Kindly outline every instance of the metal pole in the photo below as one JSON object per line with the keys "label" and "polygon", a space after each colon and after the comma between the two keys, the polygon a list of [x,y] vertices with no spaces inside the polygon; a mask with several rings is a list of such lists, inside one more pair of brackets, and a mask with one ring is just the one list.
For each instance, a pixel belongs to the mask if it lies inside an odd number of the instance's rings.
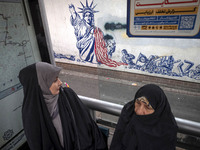
{"label": "metal pole", "polygon": [[[106,113],[117,116],[120,116],[123,105],[113,103],[102,100],[91,98],[79,95],[79,97],[85,105],[91,109]],[[179,128],[179,132],[187,134],[194,135],[200,137],[200,123],[180,118],[175,117],[175,119]]]}
{"label": "metal pole", "polygon": [[177,123],[179,130],[179,132],[184,133],[186,133],[192,135],[199,136],[200,138],[200,123],[198,122],[196,122],[180,118],[175,117],[175,119]]}
{"label": "metal pole", "polygon": [[79,97],[85,105],[91,109],[99,111],[110,114],[117,116],[119,116],[121,113],[121,111],[123,107],[123,105],[116,104],[114,103],[108,102],[101,100],[96,99],[83,96],[78,95],[80,96]]}

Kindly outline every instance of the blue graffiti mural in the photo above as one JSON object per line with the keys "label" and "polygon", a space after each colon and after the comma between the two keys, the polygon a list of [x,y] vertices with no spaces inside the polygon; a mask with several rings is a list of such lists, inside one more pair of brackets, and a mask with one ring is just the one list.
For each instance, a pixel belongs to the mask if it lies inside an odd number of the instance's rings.
{"label": "blue graffiti mural", "polygon": [[[195,69],[191,69],[194,65],[194,63],[190,61],[186,60],[182,61],[180,59],[176,60],[174,58],[171,54],[171,56],[162,56],[152,55],[147,58],[148,57],[143,54],[141,52],[135,61],[136,62],[132,61],[136,58],[135,57],[133,54],[129,54],[127,51],[127,50],[124,49],[121,51],[123,56],[121,58],[123,62],[128,64],[128,66],[126,66],[126,68],[131,69],[135,69],[150,73],[160,74],[163,75],[181,77],[186,76],[193,79],[200,80],[200,64],[195,67]],[[176,63],[178,67],[174,68],[174,67]],[[173,71],[176,69],[178,72]]]}
{"label": "blue graffiti mural", "polygon": [[108,58],[112,58],[112,55],[115,51],[116,47],[116,43],[114,39],[111,35],[107,34],[104,36],[104,40],[106,44],[107,50]]}
{"label": "blue graffiti mural", "polygon": [[54,58],[63,59],[72,60],[70,61],[75,61],[75,56],[73,55],[66,55],[59,53],[55,53],[54,51]]}
{"label": "blue graffiti mural", "polygon": [[[95,24],[94,18],[94,14],[100,12],[95,10],[97,5],[94,5],[93,0],[90,5],[87,0],[85,5],[81,2],[82,7],[78,8],[80,12],[77,12],[73,4],[69,4],[69,8],[71,25],[74,27],[74,34],[76,38],[76,47],[79,53],[79,58],[76,58],[77,62],[85,63],[87,62],[95,64],[104,65],[111,67],[116,67],[122,65],[127,69],[133,69],[138,70],[152,74],[158,74],[168,76],[179,77],[183,77],[185,76],[196,80],[200,80],[200,64],[195,67],[194,62],[187,60],[176,59],[172,55],[168,56],[161,56],[153,55],[147,56],[141,53],[137,57],[133,54],[128,53],[126,49],[121,50],[121,54],[122,54],[121,58],[122,62],[117,62],[111,59],[116,50],[116,46],[117,44],[114,39],[112,35],[104,34]],[[73,55],[54,54],[55,58],[61,58],[70,60],[75,61],[75,56]],[[114,29],[113,22],[112,25],[108,24],[105,27],[106,30]],[[120,24],[115,29],[121,29],[125,27]]]}
{"label": "blue graffiti mural", "polygon": [[[120,62],[115,62],[117,61],[111,59],[112,55],[113,52],[114,54],[116,42],[112,39],[106,39],[106,38],[101,30],[101,29],[96,26],[95,25],[94,18],[94,14],[100,11],[93,10],[97,7],[93,5],[93,0],[89,5],[87,0],[85,6],[81,1],[82,8],[78,8],[81,10],[77,12],[74,5],[72,4],[69,5],[69,11],[71,15],[70,18],[71,24],[74,28],[74,33],[76,37],[77,41],[76,46],[79,51],[79,55],[81,60],[91,63],[99,64],[103,64],[110,67],[116,67],[122,65],[127,65],[127,64]],[[79,15],[82,14],[82,17]]]}
{"label": "blue graffiti mural", "polygon": [[128,54],[127,50],[125,49],[124,49],[120,52],[122,52],[122,62],[126,63],[127,65],[128,63],[128,68],[131,69],[135,67],[135,62],[134,64],[133,59],[135,59],[135,56],[132,54]]}
{"label": "blue graffiti mural", "polygon": [[195,69],[190,69],[188,75],[188,77],[198,80],[200,80],[200,64],[196,66]]}

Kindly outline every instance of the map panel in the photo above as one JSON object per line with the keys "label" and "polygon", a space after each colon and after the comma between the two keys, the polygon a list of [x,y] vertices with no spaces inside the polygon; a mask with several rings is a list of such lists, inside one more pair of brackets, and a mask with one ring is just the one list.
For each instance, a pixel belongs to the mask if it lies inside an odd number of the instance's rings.
{"label": "map panel", "polygon": [[23,100],[23,95],[22,86],[19,81],[18,75],[20,70],[28,65],[29,65],[41,60],[40,58],[38,46],[36,41],[35,34],[30,15],[30,12],[27,6],[29,0],[21,1],[22,0],[15,1],[17,0],[2,1],[0,0],[0,77],[0,128],[0,149],[17,149],[17,145],[23,144],[25,140],[25,136],[23,130],[21,111]]}
{"label": "map panel", "polygon": [[33,54],[29,36],[27,29],[27,24],[24,16],[22,7],[21,3],[8,3],[0,2],[0,77],[1,75],[0,82],[0,99],[1,99],[11,92],[15,91],[19,89],[15,86],[19,84],[18,74],[20,70],[29,64],[34,63],[35,59]]}

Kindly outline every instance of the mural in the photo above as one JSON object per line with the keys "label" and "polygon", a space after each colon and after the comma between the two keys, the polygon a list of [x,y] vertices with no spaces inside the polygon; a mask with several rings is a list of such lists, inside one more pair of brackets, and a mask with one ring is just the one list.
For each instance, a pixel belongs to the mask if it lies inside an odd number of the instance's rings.
{"label": "mural", "polygon": [[[54,33],[51,36],[53,42],[54,56],[56,61],[61,62],[70,63],[95,67],[99,67],[100,66],[107,69],[118,70],[155,76],[178,79],[186,81],[200,82],[200,63],[196,56],[199,54],[200,43],[195,39],[186,40],[184,39],[139,38],[128,38],[126,31],[127,26],[126,21],[126,16],[127,14],[124,2],[120,0],[104,0],[104,3],[100,0],[88,0],[76,1],[72,0],[68,1],[66,6],[66,1],[60,0],[63,3],[58,6],[53,6],[57,4],[57,3],[52,4],[48,9],[50,10],[54,9],[55,11],[50,18],[49,22],[50,30]],[[62,14],[63,11],[67,13]]]}
{"label": "mural", "polygon": [[[94,14],[98,12],[94,10],[96,6],[97,5],[93,6],[93,0],[90,5],[89,5],[87,0],[86,1],[86,5],[84,5],[81,1],[82,8],[79,8],[81,11],[77,13],[73,4],[69,4],[69,10],[71,14],[71,23],[74,28],[74,33],[76,37],[77,41],[76,46],[79,51],[80,59],[87,62],[103,64],[108,66],[111,67],[116,67],[121,65],[125,65],[127,64],[121,62],[117,62],[111,59],[112,55],[112,54],[115,50],[115,43],[112,39],[105,36],[105,41],[104,38],[103,33],[100,28],[96,27],[95,25],[94,18]],[[82,19],[79,14],[79,13],[82,14]]]}
{"label": "mural", "polygon": [[[126,49],[121,50],[122,54],[123,54],[122,59],[123,62],[128,64],[129,65],[125,68],[131,69],[135,69],[150,73],[160,74],[163,75],[181,77],[186,76],[193,79],[200,80],[200,64],[195,67],[195,69],[191,69],[194,65],[194,63],[190,61],[186,60],[182,61],[179,59],[180,60],[175,60],[173,56],[160,56],[152,55],[147,58],[144,54],[140,53],[136,60],[134,62],[135,57],[133,54],[129,54]],[[174,69],[174,64],[178,62],[177,69]],[[178,72],[172,71],[174,70],[178,70]]]}

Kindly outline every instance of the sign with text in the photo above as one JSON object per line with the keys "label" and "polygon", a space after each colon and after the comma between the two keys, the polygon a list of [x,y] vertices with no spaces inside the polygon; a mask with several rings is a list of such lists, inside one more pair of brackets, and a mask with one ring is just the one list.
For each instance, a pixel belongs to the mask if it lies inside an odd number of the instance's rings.
{"label": "sign with text", "polygon": [[196,38],[200,38],[200,19],[199,0],[128,0],[127,25],[127,33],[129,37],[165,37]]}

